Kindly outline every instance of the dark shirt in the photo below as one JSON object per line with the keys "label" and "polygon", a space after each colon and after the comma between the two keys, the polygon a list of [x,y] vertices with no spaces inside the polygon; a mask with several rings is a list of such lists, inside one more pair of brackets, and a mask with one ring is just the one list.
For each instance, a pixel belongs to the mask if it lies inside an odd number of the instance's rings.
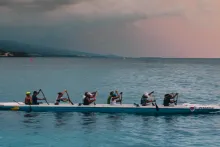
{"label": "dark shirt", "polygon": [[146,98],[143,98],[142,96],[141,101],[141,105],[145,105],[146,103]]}
{"label": "dark shirt", "polygon": [[164,101],[164,106],[169,106],[170,100],[170,98],[165,98]]}
{"label": "dark shirt", "polygon": [[83,105],[89,105],[90,104],[89,99],[88,97],[85,97],[83,103]]}
{"label": "dark shirt", "polygon": [[39,103],[37,101],[38,99],[36,95],[33,95],[32,98],[32,103],[33,105],[37,105]]}
{"label": "dark shirt", "polygon": [[148,102],[148,98],[144,97],[142,97],[141,100],[141,104],[142,106],[146,106]]}
{"label": "dark shirt", "polygon": [[164,101],[163,105],[165,106],[169,106],[169,104],[171,100],[172,98],[173,100],[173,96],[169,94],[166,94],[164,98]]}

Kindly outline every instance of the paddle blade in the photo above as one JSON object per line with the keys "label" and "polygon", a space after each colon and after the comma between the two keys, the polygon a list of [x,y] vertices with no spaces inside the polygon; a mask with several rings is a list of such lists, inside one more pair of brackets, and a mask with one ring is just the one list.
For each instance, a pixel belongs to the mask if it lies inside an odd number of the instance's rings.
{"label": "paddle blade", "polygon": [[120,101],[121,106],[122,104],[122,100],[123,96],[122,98],[123,92],[120,93],[121,96]]}
{"label": "paddle blade", "polygon": [[155,102],[156,108],[156,110],[159,111],[159,108],[157,104]]}

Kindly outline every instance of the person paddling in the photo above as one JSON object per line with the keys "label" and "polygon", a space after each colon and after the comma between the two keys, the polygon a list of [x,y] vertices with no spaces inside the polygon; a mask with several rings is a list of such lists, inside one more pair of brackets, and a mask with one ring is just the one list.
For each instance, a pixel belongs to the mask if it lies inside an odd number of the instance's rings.
{"label": "person paddling", "polygon": [[165,94],[164,96],[164,100],[163,105],[166,106],[170,106],[170,104],[173,104],[177,101],[174,100],[175,98],[178,94],[178,93],[173,94],[175,93],[171,93],[169,94]]}
{"label": "person paddling", "polygon": [[32,99],[33,102],[32,105],[39,105],[38,100],[46,100],[46,98],[38,98],[37,95],[41,92],[41,88],[38,92],[36,91],[33,92]]}
{"label": "person paddling", "polygon": [[150,99],[152,93],[153,93],[152,91],[149,95],[147,92],[143,94],[141,100],[141,104],[142,106],[146,106],[153,102],[153,101],[154,100]]}
{"label": "person paddling", "polygon": [[112,104],[113,105],[118,103],[116,102],[121,102],[120,96],[118,92],[118,91],[113,92],[115,91],[111,91],[109,96],[107,100],[107,104]]}
{"label": "person paddling", "polygon": [[25,103],[27,105],[31,105],[32,103],[32,101],[31,92],[26,92]]}
{"label": "person paddling", "polygon": [[83,101],[83,105],[89,105],[94,102],[96,101],[96,99],[97,91],[95,92],[91,92],[93,93],[87,92],[85,92]]}
{"label": "person paddling", "polygon": [[59,105],[60,101],[67,102],[68,100],[68,98],[64,98],[63,96],[66,91],[67,93],[67,90],[62,91],[64,92],[58,92],[58,95],[56,99],[55,105]]}

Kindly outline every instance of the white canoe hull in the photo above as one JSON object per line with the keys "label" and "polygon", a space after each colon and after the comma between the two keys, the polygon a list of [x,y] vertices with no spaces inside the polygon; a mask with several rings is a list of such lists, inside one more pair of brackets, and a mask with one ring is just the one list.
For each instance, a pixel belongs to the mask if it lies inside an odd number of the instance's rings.
{"label": "white canoe hull", "polygon": [[65,104],[55,105],[51,103],[50,105],[45,104],[35,105],[25,105],[25,104],[21,102],[15,103],[17,102],[9,102],[5,103],[0,103],[0,111],[25,111],[30,112],[28,111],[39,112],[89,112],[110,113],[124,113],[145,114],[150,114],[148,115],[155,114],[193,114],[191,113],[198,114],[203,114],[220,112],[220,106],[218,105],[208,105],[188,104],[178,105],[172,106],[168,106],[158,105],[159,109],[156,109],[156,107],[151,105],[149,106],[139,106],[139,107],[133,104],[124,104],[120,105],[120,104],[115,105],[103,104],[99,104],[93,105],[95,104],[87,105],[83,105],[79,106],[78,104],[70,105],[72,104]]}

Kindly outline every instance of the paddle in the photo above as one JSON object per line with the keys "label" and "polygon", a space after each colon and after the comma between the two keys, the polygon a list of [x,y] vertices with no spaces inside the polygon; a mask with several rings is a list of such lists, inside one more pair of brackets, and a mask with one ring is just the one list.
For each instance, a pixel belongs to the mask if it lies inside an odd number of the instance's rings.
{"label": "paddle", "polygon": [[[95,97],[96,98],[98,92],[96,90]],[[94,105],[96,105],[96,99],[94,102]]]}
{"label": "paddle", "polygon": [[122,98],[123,92],[120,92],[121,98],[120,99],[120,103],[122,106],[122,100],[123,96]]}
{"label": "paddle", "polygon": [[20,106],[20,103],[14,100],[13,101],[19,104]]}
{"label": "paddle", "polygon": [[69,95],[66,89],[65,91],[68,97],[68,101],[73,105],[74,105],[70,99]]}
{"label": "paddle", "polygon": [[140,107],[140,105],[135,103],[133,104],[137,107]]}
{"label": "paddle", "polygon": [[155,101],[156,109],[158,112],[159,110],[159,108],[157,104],[156,103]]}
{"label": "paddle", "polygon": [[[159,111],[159,108],[156,102],[156,99],[154,103],[156,107],[156,110]],[[153,90],[150,94],[149,92],[149,95],[153,94],[154,92]],[[152,104],[153,104],[153,103],[152,102]]]}
{"label": "paddle", "polygon": [[177,105],[178,95],[178,93],[176,93],[175,98],[177,96],[175,103],[175,105]]}
{"label": "paddle", "polygon": [[39,92],[41,92],[44,98],[46,103],[49,105],[49,103],[48,103],[46,98],[42,90],[40,88]]}
{"label": "paddle", "polygon": [[149,95],[150,95],[154,93],[154,91],[153,91],[148,94]]}

